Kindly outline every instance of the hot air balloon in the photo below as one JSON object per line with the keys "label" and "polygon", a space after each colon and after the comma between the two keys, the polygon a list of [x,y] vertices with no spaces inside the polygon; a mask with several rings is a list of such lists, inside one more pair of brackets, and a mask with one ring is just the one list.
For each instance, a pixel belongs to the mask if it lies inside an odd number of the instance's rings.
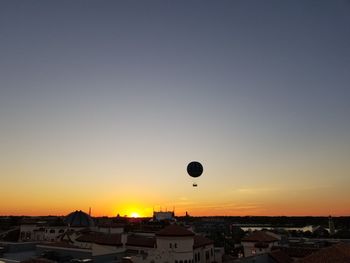
{"label": "hot air balloon", "polygon": [[[203,167],[202,164],[196,161],[191,161],[187,166],[187,172],[191,177],[196,178],[202,175],[203,171]],[[194,182],[193,185],[193,187],[197,187],[197,183]]]}

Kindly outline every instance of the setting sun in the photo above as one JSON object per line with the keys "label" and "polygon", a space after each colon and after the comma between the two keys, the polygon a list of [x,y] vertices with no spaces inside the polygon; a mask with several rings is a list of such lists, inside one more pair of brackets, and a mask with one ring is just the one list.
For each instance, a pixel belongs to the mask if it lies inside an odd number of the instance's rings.
{"label": "setting sun", "polygon": [[141,216],[136,212],[132,212],[130,216],[134,218],[137,218]]}

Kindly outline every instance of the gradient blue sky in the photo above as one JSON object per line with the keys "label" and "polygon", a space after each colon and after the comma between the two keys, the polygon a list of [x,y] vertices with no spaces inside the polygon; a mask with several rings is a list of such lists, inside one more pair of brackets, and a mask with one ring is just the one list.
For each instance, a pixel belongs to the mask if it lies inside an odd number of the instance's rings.
{"label": "gradient blue sky", "polygon": [[[136,212],[148,216],[154,207],[176,207],[178,213],[234,215],[305,215],[350,214],[350,175],[350,1],[42,1],[0,1],[0,152],[1,200],[0,214],[63,214],[75,209],[87,209],[91,205],[97,215]],[[185,169],[190,160],[200,160],[206,172],[198,181],[199,187],[194,189]]]}

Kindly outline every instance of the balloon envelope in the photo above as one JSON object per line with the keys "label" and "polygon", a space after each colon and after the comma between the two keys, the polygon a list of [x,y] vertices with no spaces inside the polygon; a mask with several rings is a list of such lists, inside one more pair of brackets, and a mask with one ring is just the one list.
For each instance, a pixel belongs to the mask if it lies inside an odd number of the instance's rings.
{"label": "balloon envelope", "polygon": [[201,176],[201,175],[203,172],[203,166],[198,162],[194,161],[190,163],[189,163],[187,167],[187,171],[190,176],[193,177],[197,177]]}

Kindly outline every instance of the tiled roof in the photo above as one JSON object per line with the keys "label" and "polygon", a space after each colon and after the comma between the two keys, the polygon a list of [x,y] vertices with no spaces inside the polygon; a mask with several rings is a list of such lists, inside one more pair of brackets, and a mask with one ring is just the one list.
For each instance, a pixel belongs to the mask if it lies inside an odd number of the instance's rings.
{"label": "tiled roof", "polygon": [[102,223],[98,224],[98,227],[101,228],[124,228],[125,226],[125,224],[123,223]]}
{"label": "tiled roof", "polygon": [[296,258],[302,258],[307,256],[314,252],[318,251],[320,249],[318,248],[314,248],[296,247],[273,247],[272,250],[274,250],[275,249],[284,251],[289,257]]}
{"label": "tiled roof", "polygon": [[168,226],[156,233],[157,236],[170,236],[179,237],[190,236],[194,236],[194,233],[190,231],[185,228],[175,224],[173,224]]}
{"label": "tiled roof", "polygon": [[300,260],[300,263],[349,263],[350,261],[350,244],[344,243],[339,243],[332,246],[321,249],[317,252],[313,253],[306,257]]}
{"label": "tiled roof", "polygon": [[132,235],[130,236],[128,236],[126,245],[129,246],[146,247],[152,248],[155,247],[156,243],[156,239],[153,237],[149,237]]}
{"label": "tiled roof", "polygon": [[243,242],[271,242],[278,241],[279,239],[263,231],[255,231],[248,236],[243,238],[242,239]]}
{"label": "tiled roof", "polygon": [[279,250],[276,250],[271,252],[270,251],[269,256],[275,261],[273,262],[280,263],[290,263],[294,261],[283,251]]}
{"label": "tiled roof", "polygon": [[76,211],[71,213],[65,217],[65,222],[71,227],[90,227],[94,226],[94,222],[91,217],[87,214],[80,210],[81,211]]}
{"label": "tiled roof", "polygon": [[196,248],[202,247],[208,245],[213,244],[213,241],[205,237],[197,235],[195,235],[194,238],[194,243],[193,247]]}
{"label": "tiled roof", "polygon": [[133,232],[148,233],[155,233],[159,231],[164,228],[164,226],[158,225],[140,225],[136,227],[134,225],[133,230]]}
{"label": "tiled roof", "polygon": [[75,240],[81,242],[94,243],[104,245],[122,246],[121,237],[121,235],[119,234],[108,234],[92,232],[93,233],[84,234],[80,236]]}

